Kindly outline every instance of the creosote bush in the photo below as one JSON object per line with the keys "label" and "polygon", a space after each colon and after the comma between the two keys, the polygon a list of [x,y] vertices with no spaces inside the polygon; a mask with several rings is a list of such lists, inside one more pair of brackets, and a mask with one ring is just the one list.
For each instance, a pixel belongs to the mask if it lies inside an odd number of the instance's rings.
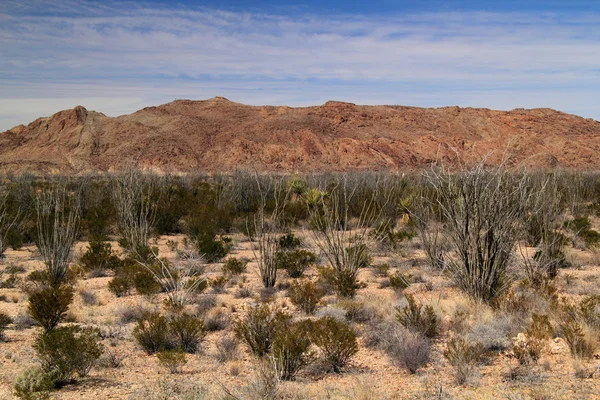
{"label": "creosote bush", "polygon": [[222,268],[222,272],[226,274],[233,275],[238,275],[242,274],[246,272],[247,261],[238,259],[233,257],[229,257],[225,262]]}
{"label": "creosote bush", "polygon": [[291,285],[288,291],[289,297],[291,302],[305,313],[309,315],[313,314],[319,306],[324,295],[324,293],[315,282],[305,280],[307,281],[300,281]]}
{"label": "creosote bush", "polygon": [[55,388],[56,379],[56,373],[52,371],[49,372],[40,367],[36,367],[24,370],[17,376],[14,387],[14,394],[19,398],[26,400],[39,400],[49,398],[49,392]]}
{"label": "creosote bush", "polygon": [[181,368],[187,363],[185,352],[178,348],[167,350],[161,350],[156,353],[157,358],[161,366],[167,369],[171,374],[175,374],[180,372]]}
{"label": "creosote bush", "polygon": [[234,325],[234,331],[237,337],[245,343],[254,355],[261,357],[270,352],[276,334],[279,328],[285,325],[291,320],[291,316],[283,312],[274,305],[266,303],[261,303],[250,307],[244,316],[236,321]]}
{"label": "creosote bush", "polygon": [[64,318],[73,300],[74,292],[72,286],[63,285],[58,286],[49,286],[43,287],[31,294],[29,298],[28,311],[32,318],[42,326],[47,331],[54,329]]}
{"label": "creosote bush", "polygon": [[206,332],[202,321],[190,315],[183,313],[174,315],[168,318],[157,312],[144,313],[137,323],[132,334],[142,349],[148,354],[153,354],[162,350],[172,350],[176,348],[187,353],[194,353],[198,351],[201,342]]}
{"label": "creosote bush", "polygon": [[312,361],[313,355],[309,350],[311,344],[306,331],[307,325],[301,321],[299,322],[293,322],[286,324],[278,329],[275,334],[272,349],[272,354],[275,362],[280,372],[282,380],[293,380],[298,372]]}
{"label": "creosote bush", "polygon": [[418,304],[413,295],[407,295],[406,299],[408,303],[405,307],[396,307],[396,318],[400,324],[409,330],[423,334],[425,337],[432,338],[438,335],[439,331],[439,320],[432,306],[427,304],[423,309],[423,304]]}
{"label": "creosote bush", "polygon": [[83,328],[73,325],[59,327],[45,332],[37,337],[33,346],[44,370],[53,373],[58,384],[68,382],[76,372],[81,377],[86,377],[96,361],[102,354],[104,349],[103,345],[99,342],[100,337],[98,331],[92,328]]}
{"label": "creosote bush", "polygon": [[106,270],[110,270],[114,271],[118,270],[121,264],[121,260],[119,258],[113,251],[109,242],[107,242],[96,240],[90,241],[85,253],[81,257],[79,261],[84,270],[91,273],[95,276],[100,276],[104,274]]}
{"label": "creosote bush", "polygon": [[206,333],[204,326],[203,321],[187,314],[183,313],[171,318],[169,322],[169,329],[174,338],[177,345],[180,349],[186,353],[195,353],[199,350],[199,345]]}
{"label": "creosote bush", "polygon": [[285,251],[281,250],[276,253],[276,260],[277,268],[286,270],[290,278],[298,278],[302,277],[306,269],[316,261],[316,255],[308,250],[298,249],[299,250]]}
{"label": "creosote bush", "polygon": [[339,321],[332,317],[325,317],[317,320],[308,322],[308,335],[311,341],[320,351],[324,365],[327,369],[336,373],[340,373],[345,365],[346,366],[358,351],[358,344],[356,336],[350,326],[343,322]]}

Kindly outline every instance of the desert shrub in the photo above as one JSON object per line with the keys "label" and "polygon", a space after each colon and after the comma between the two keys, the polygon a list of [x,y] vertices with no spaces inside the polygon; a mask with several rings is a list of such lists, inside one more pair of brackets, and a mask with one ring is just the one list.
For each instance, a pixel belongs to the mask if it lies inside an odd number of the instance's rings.
{"label": "desert shrub", "polygon": [[519,333],[513,342],[513,346],[512,350],[514,355],[522,366],[533,362],[536,363],[540,358],[544,349],[546,341],[551,337],[553,331],[547,315],[533,313],[531,322],[527,328],[525,333]]}
{"label": "desert shrub", "polygon": [[248,298],[252,296],[252,292],[249,287],[245,286],[240,286],[237,290],[234,295],[235,298]]}
{"label": "desert shrub", "polygon": [[343,300],[339,302],[339,306],[345,311],[345,320],[350,322],[361,323],[366,323],[371,321],[377,317],[377,311],[374,307],[365,305],[365,303],[354,300]]}
{"label": "desert shrub", "polygon": [[96,305],[97,303],[97,299],[95,293],[85,290],[80,290],[79,293],[80,297],[82,301],[85,305]]}
{"label": "desert shrub", "polygon": [[168,370],[171,374],[175,374],[179,372],[182,367],[187,363],[185,352],[178,348],[168,350],[161,350],[156,353],[158,360],[160,365]]}
{"label": "desert shrub", "polygon": [[111,368],[115,369],[121,367],[122,364],[125,358],[120,352],[106,348],[104,354],[98,359],[97,366],[104,368]]}
{"label": "desert shrub", "polygon": [[14,319],[14,328],[19,331],[21,331],[32,327],[36,325],[37,324],[35,320],[27,313],[19,313]]}
{"label": "desert shrub", "polygon": [[278,251],[276,255],[276,260],[277,268],[286,270],[291,278],[301,278],[307,268],[316,261],[316,255],[310,251],[299,249],[301,250],[285,251]]}
{"label": "desert shrub", "polygon": [[99,337],[98,330],[91,328],[83,328],[73,325],[56,328],[45,332],[38,336],[33,345],[39,359],[44,370],[50,372],[56,372],[56,377],[58,382],[65,382],[69,381],[75,372],[81,377],[87,376],[90,370],[98,358],[102,355],[104,347],[99,341]]}
{"label": "desert shrub", "polygon": [[222,336],[217,342],[217,350],[216,357],[217,361],[222,362],[230,361],[237,359],[239,355],[238,348],[239,343],[237,339],[233,337],[229,336]]}
{"label": "desert shrub", "polygon": [[211,232],[200,232],[195,238],[196,249],[208,263],[212,263],[217,262],[227,255],[229,251],[229,245],[222,239],[217,239],[215,235]]}
{"label": "desert shrub", "polygon": [[214,308],[217,304],[217,296],[213,294],[207,294],[197,298],[196,303],[196,315],[205,315],[209,311]]}
{"label": "desert shrub", "polygon": [[205,330],[203,321],[195,318],[187,314],[183,313],[173,317],[169,322],[168,326],[170,333],[174,338],[177,346],[183,351],[187,353],[194,353],[198,351],[200,342],[205,335]]}
{"label": "desert shrub", "polygon": [[222,310],[218,309],[219,310],[214,310],[208,313],[207,314],[204,319],[204,325],[206,330],[210,332],[220,331],[227,328],[229,324],[229,319],[226,313]]}
{"label": "desert shrub", "polygon": [[234,327],[234,331],[237,337],[245,343],[254,355],[261,357],[270,352],[277,330],[283,325],[290,321],[291,316],[281,311],[274,305],[266,303],[261,303],[250,307],[243,318],[236,320]]}
{"label": "desert shrub", "polygon": [[352,358],[358,351],[358,344],[356,336],[352,329],[345,323],[337,320],[331,317],[325,317],[315,321],[311,321],[308,326],[308,336],[313,344],[318,347],[322,355],[323,362],[328,369],[339,374],[342,369]]}
{"label": "desert shrub", "polygon": [[600,329],[600,295],[593,295],[589,296],[586,296],[580,301],[579,306],[579,313],[584,321],[589,325],[595,328]]}
{"label": "desert shrub", "polygon": [[385,263],[384,264],[380,264],[376,265],[373,266],[373,269],[376,275],[380,277],[388,277],[389,272],[391,267],[389,264]]}
{"label": "desert shrub", "polygon": [[404,274],[398,271],[394,274],[389,276],[389,282],[391,287],[397,292],[401,292],[410,286],[413,277],[409,274]]}
{"label": "desert shrub", "polygon": [[306,324],[302,322],[293,322],[280,327],[275,334],[272,350],[273,357],[281,375],[281,380],[293,380],[295,376],[302,368],[310,363],[312,359],[312,355],[309,350],[311,343],[307,335],[306,328]]}
{"label": "desert shrub", "polygon": [[79,262],[86,272],[92,273],[96,276],[103,275],[105,270],[111,270],[115,271],[119,268],[121,261],[117,255],[113,251],[110,243],[98,240],[94,240],[89,242],[86,252],[80,258]]}
{"label": "desert shrub", "polygon": [[238,259],[233,257],[227,259],[222,268],[222,272],[225,274],[238,275],[242,274],[246,272],[247,261]]}
{"label": "desert shrub", "polygon": [[149,313],[144,313],[144,316],[138,320],[132,334],[142,349],[148,354],[153,354],[160,350],[165,350],[172,349],[174,346],[173,342],[169,334],[169,327],[167,318],[154,311]]}
{"label": "desert shrub", "polygon": [[117,297],[122,297],[128,295],[131,291],[133,287],[133,284],[129,278],[125,276],[114,276],[108,283],[108,290],[112,293]]}
{"label": "desert shrub", "polygon": [[326,292],[334,292],[339,296],[349,298],[353,297],[359,289],[366,287],[366,284],[359,282],[356,278],[356,273],[352,271],[343,269],[337,270],[331,267],[319,267],[317,269],[319,276],[319,284],[323,287]]}
{"label": "desert shrub", "polygon": [[425,337],[419,333],[407,331],[395,332],[385,339],[385,350],[394,365],[407,370],[413,375],[417,370],[428,363],[430,358],[431,346],[430,341]]}
{"label": "desert shrub", "polygon": [[136,271],[133,276],[133,284],[138,294],[146,296],[150,296],[159,293],[161,290],[161,286],[152,273],[143,267],[137,265]]}
{"label": "desert shrub", "polygon": [[288,292],[291,302],[307,314],[312,315],[318,307],[324,294],[315,282],[306,280],[306,281],[294,283],[290,286]]}
{"label": "desert shrub", "polygon": [[17,397],[26,400],[40,400],[49,398],[49,392],[55,388],[56,379],[56,373],[47,371],[40,367],[35,367],[23,371],[17,376],[14,387],[14,392]]}
{"label": "desert shrub", "polygon": [[578,236],[582,239],[583,239],[587,247],[589,248],[598,246],[600,243],[600,233],[594,230],[590,229],[585,231],[580,232]]}
{"label": "desert shrub", "polygon": [[215,278],[214,278],[209,281],[209,285],[212,289],[214,294],[215,293],[222,293],[225,291],[225,287],[228,281],[229,281],[228,277],[224,275],[221,275]]}
{"label": "desert shrub", "polygon": [[448,341],[447,347],[444,351],[444,356],[452,367],[454,368],[454,376],[457,383],[462,385],[473,380],[477,373],[476,366],[480,359],[483,353],[483,347],[478,343],[470,343],[461,337],[454,337]]}
{"label": "desert shrub", "polygon": [[7,328],[13,321],[11,317],[6,314],[7,313],[0,312],[0,341],[6,340],[5,339],[4,332]]}
{"label": "desert shrub", "polygon": [[287,250],[293,250],[299,247],[301,244],[300,240],[292,233],[287,233],[279,238],[278,241],[278,245],[280,249]]}
{"label": "desert shrub", "polygon": [[407,295],[406,299],[408,303],[405,307],[396,307],[396,319],[406,328],[412,331],[420,333],[429,338],[432,338],[438,335],[439,331],[439,320],[432,306],[427,304],[423,309],[423,304],[418,304],[413,295]]}
{"label": "desert shrub", "polygon": [[499,351],[508,349],[510,346],[509,336],[512,328],[512,322],[507,318],[503,318],[499,317],[490,321],[475,323],[470,330],[465,336],[466,340],[471,343],[479,343],[485,351]]}
{"label": "desert shrub", "polygon": [[73,291],[72,287],[65,285],[53,286],[43,287],[31,294],[29,298],[28,311],[32,318],[42,326],[47,331],[53,329],[64,318],[73,299]]}

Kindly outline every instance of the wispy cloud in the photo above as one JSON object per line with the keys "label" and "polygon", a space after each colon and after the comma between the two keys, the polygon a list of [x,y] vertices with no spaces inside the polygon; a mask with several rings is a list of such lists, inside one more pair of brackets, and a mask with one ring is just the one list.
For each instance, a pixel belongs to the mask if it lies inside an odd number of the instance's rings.
{"label": "wispy cloud", "polygon": [[327,17],[306,15],[286,16],[203,9],[168,8],[130,3],[105,3],[101,6],[80,0],[54,2],[33,0],[29,2],[9,1],[0,13],[0,130],[25,122],[40,114],[49,114],[74,101],[110,114],[130,112],[139,107],[184,97],[201,98],[224,94],[239,102],[303,105],[334,98],[361,103],[397,103],[430,106],[453,104],[500,108],[529,107],[552,107],[600,119],[600,106],[592,101],[600,85],[600,14],[554,14],[465,12],[367,16],[337,15]]}

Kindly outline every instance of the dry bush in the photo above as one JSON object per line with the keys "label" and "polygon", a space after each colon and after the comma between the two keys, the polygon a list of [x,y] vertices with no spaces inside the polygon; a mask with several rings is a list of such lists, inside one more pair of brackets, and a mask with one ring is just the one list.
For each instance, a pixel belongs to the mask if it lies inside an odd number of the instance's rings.
{"label": "dry bush", "polygon": [[7,249],[9,240],[7,240],[12,229],[17,226],[21,218],[21,212],[20,208],[14,209],[10,203],[11,193],[8,185],[0,185],[0,259],[4,257],[4,251]]}
{"label": "dry bush", "polygon": [[212,332],[225,330],[229,324],[229,318],[226,313],[222,309],[217,309],[208,312],[204,318],[204,326],[207,331]]}
{"label": "dry bush", "polygon": [[11,319],[9,315],[5,314],[7,313],[0,312],[0,341],[4,341],[5,340],[5,336],[4,332],[11,323],[13,323],[12,317]]}
{"label": "dry bush", "polygon": [[217,342],[217,352],[215,356],[218,362],[223,362],[230,361],[238,359],[239,355],[238,346],[239,343],[237,339],[231,336],[227,335],[228,336],[222,336]]}
{"label": "dry bush", "polygon": [[425,365],[429,362],[431,349],[430,341],[425,337],[419,333],[397,329],[392,332],[388,332],[388,336],[385,339],[385,350],[394,365],[407,370],[412,374],[416,373],[419,368]]}
{"label": "dry bush", "polygon": [[36,243],[44,262],[49,283],[53,285],[64,283],[72,253],[72,247],[78,233],[80,218],[80,187],[74,191],[70,190],[68,181],[60,180],[52,183],[50,187],[37,193],[35,197],[35,207],[37,220],[37,239]]}
{"label": "dry bush", "polygon": [[477,364],[479,361],[483,353],[483,347],[478,343],[469,343],[464,338],[458,337],[454,337],[448,341],[447,347],[444,352],[444,356],[447,360],[454,370],[454,377],[457,383],[461,385],[463,384],[472,383],[478,374]]}
{"label": "dry bush", "polygon": [[459,287],[475,300],[490,303],[507,289],[509,282],[506,270],[514,248],[522,222],[526,217],[532,190],[529,176],[525,174],[521,175],[511,174],[502,165],[492,168],[486,168],[485,161],[455,173],[442,169],[433,169],[425,174],[425,180],[435,193],[435,205],[439,208],[444,224],[445,234],[452,243],[456,252],[456,257],[445,257],[445,264]]}
{"label": "dry bush", "polygon": [[[390,202],[393,192],[383,181],[375,182],[373,192],[369,195],[362,195],[357,188],[352,186],[347,175],[343,175],[337,185],[326,192],[315,189],[309,190],[306,195],[306,200],[309,212],[309,219],[312,228],[310,232],[316,245],[327,261],[331,272],[331,282],[336,293],[343,297],[353,297],[358,289],[357,275],[360,268],[368,266],[370,262],[369,250],[380,237],[381,231],[371,229],[377,224],[390,224],[389,220],[385,218],[384,211]],[[356,219],[351,222],[350,213],[351,204],[360,197],[360,203]]]}

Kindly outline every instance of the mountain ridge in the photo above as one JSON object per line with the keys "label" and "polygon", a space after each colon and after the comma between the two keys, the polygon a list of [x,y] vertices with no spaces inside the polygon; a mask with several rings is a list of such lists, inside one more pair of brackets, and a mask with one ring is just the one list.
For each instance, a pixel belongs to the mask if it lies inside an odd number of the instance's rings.
{"label": "mountain ridge", "polygon": [[173,172],[229,172],[239,169],[249,169],[261,172],[314,172],[358,170],[410,170],[423,168],[437,161],[454,164],[458,156],[466,162],[473,161],[491,152],[488,162],[497,163],[510,153],[512,165],[534,168],[562,168],[580,170],[594,170],[600,163],[600,122],[547,108],[517,109],[507,111],[455,106],[428,108],[395,105],[371,106],[330,100],[319,106],[298,107],[278,106],[252,106],[233,102],[221,96],[205,100],[178,100],[157,106],[147,107],[130,114],[112,117],[78,106],[10,129],[0,134],[0,172],[75,173],[116,170],[131,167]]}

